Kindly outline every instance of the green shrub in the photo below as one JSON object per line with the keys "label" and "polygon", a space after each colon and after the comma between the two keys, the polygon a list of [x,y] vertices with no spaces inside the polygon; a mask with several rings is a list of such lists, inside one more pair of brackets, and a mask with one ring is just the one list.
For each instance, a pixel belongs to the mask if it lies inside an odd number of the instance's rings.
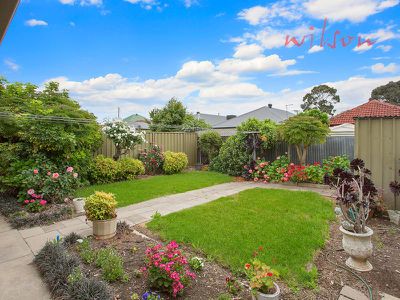
{"label": "green shrub", "polygon": [[306,175],[309,182],[314,183],[323,183],[324,173],[325,175],[324,169],[318,164],[313,164],[315,165],[310,165],[305,167],[304,171]]}
{"label": "green shrub", "polygon": [[150,149],[148,150],[146,149],[139,154],[139,158],[143,163],[145,167],[145,173],[151,175],[159,174],[162,173],[162,168],[164,161],[164,157],[163,152],[162,152],[160,147],[156,145],[152,145]]}
{"label": "green shrub", "polygon": [[218,155],[219,150],[222,145],[223,141],[219,133],[215,131],[208,131],[206,132],[201,134],[199,138],[199,145],[202,152],[206,154],[208,163],[216,156]]}
{"label": "green shrub", "polygon": [[218,156],[214,158],[211,162],[210,166],[210,170],[212,170],[234,176],[240,176],[243,171],[243,166],[247,164],[251,158],[246,149],[245,141],[241,135],[235,135],[228,138],[225,143],[221,147]]}
{"label": "green shrub", "polygon": [[88,264],[93,263],[96,257],[96,254],[92,248],[91,249],[90,243],[88,239],[84,239],[82,243],[77,246],[79,247],[77,247],[79,255],[84,263]]}
{"label": "green shrub", "polygon": [[267,150],[274,146],[277,139],[278,134],[277,129],[277,124],[269,119],[262,120],[262,121],[255,118],[251,118],[241,123],[237,128],[237,134],[241,135],[245,138],[248,137],[248,134],[244,132],[259,132],[258,138],[261,151]]}
{"label": "green shrub", "polygon": [[121,158],[121,159],[117,161],[118,170],[117,179],[120,180],[131,180],[135,178],[135,177],[139,175],[144,174],[145,170],[143,163],[140,160],[126,157],[127,158]]}
{"label": "green shrub", "polygon": [[102,269],[103,277],[106,281],[110,282],[114,282],[118,280],[122,280],[124,281],[128,279],[127,275],[124,271],[123,266],[123,261],[121,257],[114,249],[110,248],[102,248],[97,253],[96,261],[96,266]]}
{"label": "green shrub", "polygon": [[163,169],[166,174],[174,174],[179,173],[185,169],[187,167],[188,163],[188,158],[186,154],[181,152],[174,152],[168,151],[164,153],[164,158],[165,158],[163,166]]}
{"label": "green shrub", "polygon": [[96,191],[95,193],[88,197],[86,199],[84,208],[86,213],[87,218],[92,221],[95,220],[107,220],[112,219],[116,217],[116,210],[117,202],[115,199],[114,195],[109,193]]}
{"label": "green shrub", "polygon": [[345,155],[341,155],[343,156],[332,156],[327,159],[323,159],[323,167],[326,174],[331,175],[333,174],[333,169],[334,171],[337,167],[338,168],[345,170],[349,170],[350,168],[350,162],[349,158]]}
{"label": "green shrub", "polygon": [[118,163],[111,158],[108,158],[102,155],[98,155],[95,159],[92,167],[91,176],[90,174],[92,183],[110,183],[116,181],[117,176],[118,172]]}

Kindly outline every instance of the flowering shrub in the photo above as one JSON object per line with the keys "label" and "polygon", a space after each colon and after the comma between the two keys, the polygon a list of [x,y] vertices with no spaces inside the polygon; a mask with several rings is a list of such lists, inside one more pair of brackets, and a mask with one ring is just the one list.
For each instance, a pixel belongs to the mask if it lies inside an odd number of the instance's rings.
{"label": "flowering shrub", "polygon": [[288,176],[292,182],[298,183],[302,182],[306,182],[308,179],[308,177],[305,170],[306,168],[305,166],[301,165],[295,165],[294,163],[290,163],[288,167]]}
{"label": "flowering shrub", "polygon": [[191,268],[195,271],[201,271],[204,267],[204,259],[203,259],[199,257],[193,257],[189,260],[189,264]]}
{"label": "flowering shrub", "polygon": [[244,169],[247,170],[247,173],[251,174],[254,181],[272,182],[285,182],[289,180],[288,168],[289,166],[289,158],[285,155],[277,157],[277,159],[271,163],[270,162],[258,161],[254,167],[254,168],[249,167],[248,165],[244,166]]}
{"label": "flowering shrub", "polygon": [[307,181],[311,182],[312,183],[316,183],[318,184],[323,183],[324,176],[325,172],[324,170],[318,162],[317,162],[312,165],[310,165],[306,166],[305,171],[305,173],[307,177]]}
{"label": "flowering shrub", "polygon": [[35,194],[35,190],[34,189],[30,189],[27,191],[28,197],[26,197],[31,199],[27,199],[23,200],[23,204],[27,206],[26,207],[27,211],[32,212],[37,212],[42,211],[47,203],[48,202],[42,198],[44,197],[40,194]]}
{"label": "flowering shrub", "polygon": [[187,259],[186,258],[179,249],[179,245],[174,241],[172,241],[164,247],[160,244],[146,249],[146,267],[142,271],[147,271],[151,286],[161,291],[165,291],[169,293],[174,297],[183,293],[184,288],[190,283],[191,279],[195,279],[196,275],[190,271]]}
{"label": "flowering shrub", "polygon": [[114,195],[109,193],[96,191],[95,193],[86,198],[84,209],[88,220],[108,220],[112,219],[116,217],[116,210],[117,202],[115,199]]}
{"label": "flowering shrub", "polygon": [[125,154],[127,151],[131,149],[136,145],[146,142],[145,139],[144,132],[136,132],[135,128],[130,126],[125,122],[118,120],[114,121],[107,121],[103,127],[103,131],[107,137],[111,139],[115,145],[116,149],[115,155],[112,157],[117,161],[121,155]]}
{"label": "flowering shrub", "polygon": [[25,189],[19,193],[19,202],[24,202],[25,204],[28,197],[31,203],[37,202],[39,203],[30,206],[39,209],[39,205],[44,206],[47,202],[55,202],[59,203],[72,196],[74,192],[79,185],[78,173],[74,172],[74,168],[70,166],[66,168],[64,172],[53,172],[41,166],[32,170],[25,172],[25,178],[24,183]]}
{"label": "flowering shrub", "polygon": [[[254,259],[249,263],[245,263],[245,272],[249,280],[249,284],[254,294],[258,291],[265,294],[271,294],[275,292],[274,281],[278,280],[279,274],[276,270],[269,267],[269,266],[257,259],[258,252],[255,252]],[[262,249],[260,246],[260,252]]]}
{"label": "flowering shrub", "polygon": [[343,156],[332,156],[327,159],[323,159],[323,166],[324,172],[330,176],[332,175],[334,170],[338,168],[345,170],[349,170],[350,168],[350,162],[347,156],[345,155],[341,155]]}
{"label": "flowering shrub", "polygon": [[164,156],[162,152],[160,147],[156,145],[154,145],[149,149],[151,150],[146,150],[140,153],[139,155],[139,159],[143,162],[145,169],[145,173],[148,174],[153,175],[161,173],[164,161]]}

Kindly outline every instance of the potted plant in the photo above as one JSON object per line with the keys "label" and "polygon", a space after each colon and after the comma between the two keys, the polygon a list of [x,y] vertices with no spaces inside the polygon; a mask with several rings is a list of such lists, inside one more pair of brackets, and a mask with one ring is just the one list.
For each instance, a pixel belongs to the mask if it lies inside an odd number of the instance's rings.
{"label": "potted plant", "polygon": [[113,194],[102,192],[97,191],[86,199],[84,207],[87,219],[93,222],[93,234],[96,238],[101,239],[107,239],[115,236],[117,224],[116,219],[116,207],[117,203]]}
{"label": "potted plant", "polygon": [[[397,198],[400,194],[400,182],[396,181],[392,181],[391,183],[390,181],[389,187],[394,196],[394,210],[388,210],[389,217],[391,222],[396,223],[394,224],[399,225],[400,221],[400,211],[398,210],[397,209]],[[400,174],[400,169],[399,171],[399,176]]]}
{"label": "potted plant", "polygon": [[365,168],[364,162],[360,159],[355,158],[351,163],[349,171],[338,168],[334,170],[332,178],[330,180],[331,184],[336,190],[336,199],[342,211],[344,220],[342,222],[342,226],[340,226],[340,230],[343,234],[342,244],[344,249],[350,256],[346,262],[347,266],[358,271],[368,271],[372,270],[372,266],[367,259],[372,255],[373,247],[371,240],[373,234],[373,230],[365,225],[368,218],[371,205],[374,203],[374,200],[377,195],[377,191],[371,179],[371,171]]}
{"label": "potted plant", "polygon": [[84,207],[85,203],[85,198],[75,198],[72,200],[76,214],[80,214],[78,215],[85,213]]}
{"label": "potted plant", "polygon": [[245,272],[249,280],[249,284],[251,289],[252,295],[252,300],[262,300],[266,299],[273,300],[280,300],[280,290],[279,286],[275,282],[279,276],[278,272],[274,270],[256,258],[254,258],[251,263],[245,264]]}

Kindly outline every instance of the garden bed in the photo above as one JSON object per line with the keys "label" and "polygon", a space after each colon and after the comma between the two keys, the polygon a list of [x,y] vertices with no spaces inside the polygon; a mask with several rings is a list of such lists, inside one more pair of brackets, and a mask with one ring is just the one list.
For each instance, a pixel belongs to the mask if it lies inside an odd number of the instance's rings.
{"label": "garden bed", "polygon": [[5,216],[12,227],[18,229],[27,228],[36,226],[49,225],[59,221],[65,220],[73,217],[73,206],[71,203],[53,204],[47,204],[45,210],[39,212],[33,213],[26,211],[23,206],[18,203],[16,198],[6,195],[0,195],[0,213]]}

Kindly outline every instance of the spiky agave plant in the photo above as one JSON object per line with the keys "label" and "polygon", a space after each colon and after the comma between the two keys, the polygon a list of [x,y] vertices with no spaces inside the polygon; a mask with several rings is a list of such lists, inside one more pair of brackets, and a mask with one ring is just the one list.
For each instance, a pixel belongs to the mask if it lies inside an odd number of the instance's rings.
{"label": "spiky agave plant", "polygon": [[338,168],[333,171],[333,175],[329,179],[330,185],[336,189],[336,199],[343,213],[345,220],[352,224],[354,232],[359,233],[366,233],[366,224],[369,214],[371,205],[377,195],[377,191],[371,179],[371,171],[365,168],[364,162],[360,159],[354,159],[350,164],[350,171]]}
{"label": "spiky agave plant", "polygon": [[[400,182],[399,182],[395,180],[395,181],[390,182],[389,187],[392,193],[394,194],[395,210],[397,210],[397,198],[400,194]],[[400,169],[399,171],[399,176],[400,174]]]}

